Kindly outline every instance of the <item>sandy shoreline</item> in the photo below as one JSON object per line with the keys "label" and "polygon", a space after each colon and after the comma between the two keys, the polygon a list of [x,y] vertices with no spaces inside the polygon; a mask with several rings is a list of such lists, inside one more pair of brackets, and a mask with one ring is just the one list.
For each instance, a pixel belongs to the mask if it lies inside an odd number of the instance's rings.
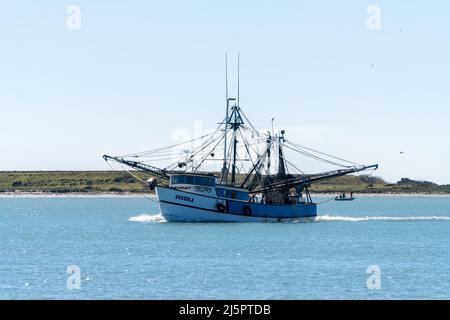
{"label": "sandy shoreline", "polygon": [[71,193],[58,193],[36,192],[6,192],[4,193],[0,193],[0,198],[140,198],[145,197],[156,198],[156,194],[124,193]]}
{"label": "sandy shoreline", "polygon": [[[0,194],[0,198],[141,198],[143,197],[156,198],[156,194],[144,193],[116,193],[112,192],[98,193],[61,193],[63,194],[44,192],[5,192]],[[446,197],[450,198],[450,194],[434,193],[394,193],[372,194],[362,194],[354,193],[354,196],[358,198],[374,198],[397,197]],[[314,198],[333,198],[337,196],[337,194],[323,193],[310,194]]]}

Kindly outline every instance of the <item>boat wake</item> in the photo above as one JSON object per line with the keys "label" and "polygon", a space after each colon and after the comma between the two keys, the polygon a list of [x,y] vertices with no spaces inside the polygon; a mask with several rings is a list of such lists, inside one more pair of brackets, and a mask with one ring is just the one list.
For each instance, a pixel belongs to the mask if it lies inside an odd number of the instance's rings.
{"label": "boat wake", "polygon": [[152,215],[147,214],[143,214],[136,216],[130,217],[128,220],[128,221],[135,222],[152,223],[157,222],[159,223],[166,222],[166,221],[162,215],[161,213]]}
{"label": "boat wake", "polygon": [[446,220],[450,220],[450,216],[336,216],[324,215],[322,216],[317,216],[316,221],[343,221],[350,222],[371,221],[431,221]]}
{"label": "boat wake", "polygon": [[[396,221],[400,222],[405,221],[450,221],[450,216],[342,216],[322,215],[317,217],[311,221],[320,222],[334,221],[351,222],[378,221]],[[136,216],[131,217],[127,220],[131,222],[152,223],[158,223],[167,222],[164,218],[161,213],[157,214],[143,214]],[[310,218],[306,220],[301,219],[290,222],[311,222]]]}

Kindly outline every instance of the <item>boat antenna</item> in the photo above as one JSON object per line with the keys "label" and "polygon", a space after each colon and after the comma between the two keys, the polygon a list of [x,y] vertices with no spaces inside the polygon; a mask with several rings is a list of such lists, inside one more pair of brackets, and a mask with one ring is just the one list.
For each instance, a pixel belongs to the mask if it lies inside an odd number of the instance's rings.
{"label": "boat antenna", "polygon": [[225,72],[226,88],[226,100],[228,100],[228,75],[227,58],[227,53],[225,53]]}
{"label": "boat antenna", "polygon": [[227,53],[225,53],[225,65],[226,95],[226,110],[225,121],[224,126],[225,124],[224,133],[224,159],[222,171],[222,176],[221,180],[226,182],[227,168],[227,139],[228,119],[229,106],[228,89],[228,70],[227,57]]}
{"label": "boat antenna", "polygon": [[237,105],[240,106],[240,74],[240,54],[238,51],[238,55],[237,76]]}
{"label": "boat antenna", "polygon": [[272,132],[272,136],[276,135],[274,133],[274,123],[275,117],[273,117],[272,119],[271,117],[271,122]]}

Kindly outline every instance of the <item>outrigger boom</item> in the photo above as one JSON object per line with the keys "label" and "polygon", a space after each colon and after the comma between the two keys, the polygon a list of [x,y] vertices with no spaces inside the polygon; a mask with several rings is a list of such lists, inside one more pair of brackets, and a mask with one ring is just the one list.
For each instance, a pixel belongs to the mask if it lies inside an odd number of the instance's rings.
{"label": "outrigger boom", "polygon": [[272,190],[279,188],[290,188],[295,187],[299,185],[309,186],[313,183],[342,176],[353,173],[363,171],[370,169],[378,170],[378,164],[373,165],[365,166],[336,170],[324,172],[317,174],[304,175],[304,176],[280,181],[261,188],[256,189],[251,191],[251,193],[260,193],[265,191]]}
{"label": "outrigger boom", "polygon": [[103,155],[103,159],[106,161],[111,160],[124,164],[139,171],[145,172],[158,177],[163,178],[169,178],[168,173],[166,170],[155,167],[138,161],[134,161],[126,160],[120,157],[111,156],[107,155]]}

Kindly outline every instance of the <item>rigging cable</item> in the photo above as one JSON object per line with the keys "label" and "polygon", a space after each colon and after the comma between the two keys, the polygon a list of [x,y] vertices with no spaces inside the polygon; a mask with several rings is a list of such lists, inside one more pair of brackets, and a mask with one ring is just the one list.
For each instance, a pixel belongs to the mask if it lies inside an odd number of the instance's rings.
{"label": "rigging cable", "polygon": [[303,155],[316,160],[322,162],[337,166],[345,168],[351,168],[352,166],[343,165],[343,164],[328,160],[312,154],[306,151],[299,149],[296,148],[286,144],[285,147],[286,147]]}
{"label": "rigging cable", "polygon": [[316,205],[320,205],[327,202],[334,200],[335,200],[335,198],[331,198],[317,203],[316,204]]}
{"label": "rigging cable", "polygon": [[200,162],[194,170],[195,171],[197,171],[201,166],[207,158],[207,157],[211,155],[216,148],[222,141],[224,138],[223,136],[215,145],[210,152],[206,154],[203,158],[203,159],[200,160]]}
{"label": "rigging cable", "polygon": [[[147,182],[138,177],[131,172],[122,165],[123,164],[118,163],[121,168],[136,179],[146,185],[147,185]],[[159,201],[152,199],[148,197],[143,194],[139,194],[143,197],[153,202],[158,203],[159,203]],[[106,162],[110,168],[114,171],[116,171],[107,160]]]}
{"label": "rigging cable", "polygon": [[326,153],[320,151],[304,146],[294,143],[290,141],[286,140],[286,142],[292,146],[296,147],[303,150],[304,149],[320,154],[324,156],[325,156],[338,160],[354,165],[361,166],[361,164],[360,164],[343,159]]}
{"label": "rigging cable", "polygon": [[215,132],[195,138],[191,139],[191,140],[175,144],[170,145],[165,147],[162,147],[145,151],[137,153],[134,153],[126,154],[119,157],[125,158],[132,157],[140,157],[140,156],[153,154],[159,151],[169,150],[170,149],[179,146],[194,142],[195,141],[202,139],[206,137],[211,136],[216,133],[217,129]]}

